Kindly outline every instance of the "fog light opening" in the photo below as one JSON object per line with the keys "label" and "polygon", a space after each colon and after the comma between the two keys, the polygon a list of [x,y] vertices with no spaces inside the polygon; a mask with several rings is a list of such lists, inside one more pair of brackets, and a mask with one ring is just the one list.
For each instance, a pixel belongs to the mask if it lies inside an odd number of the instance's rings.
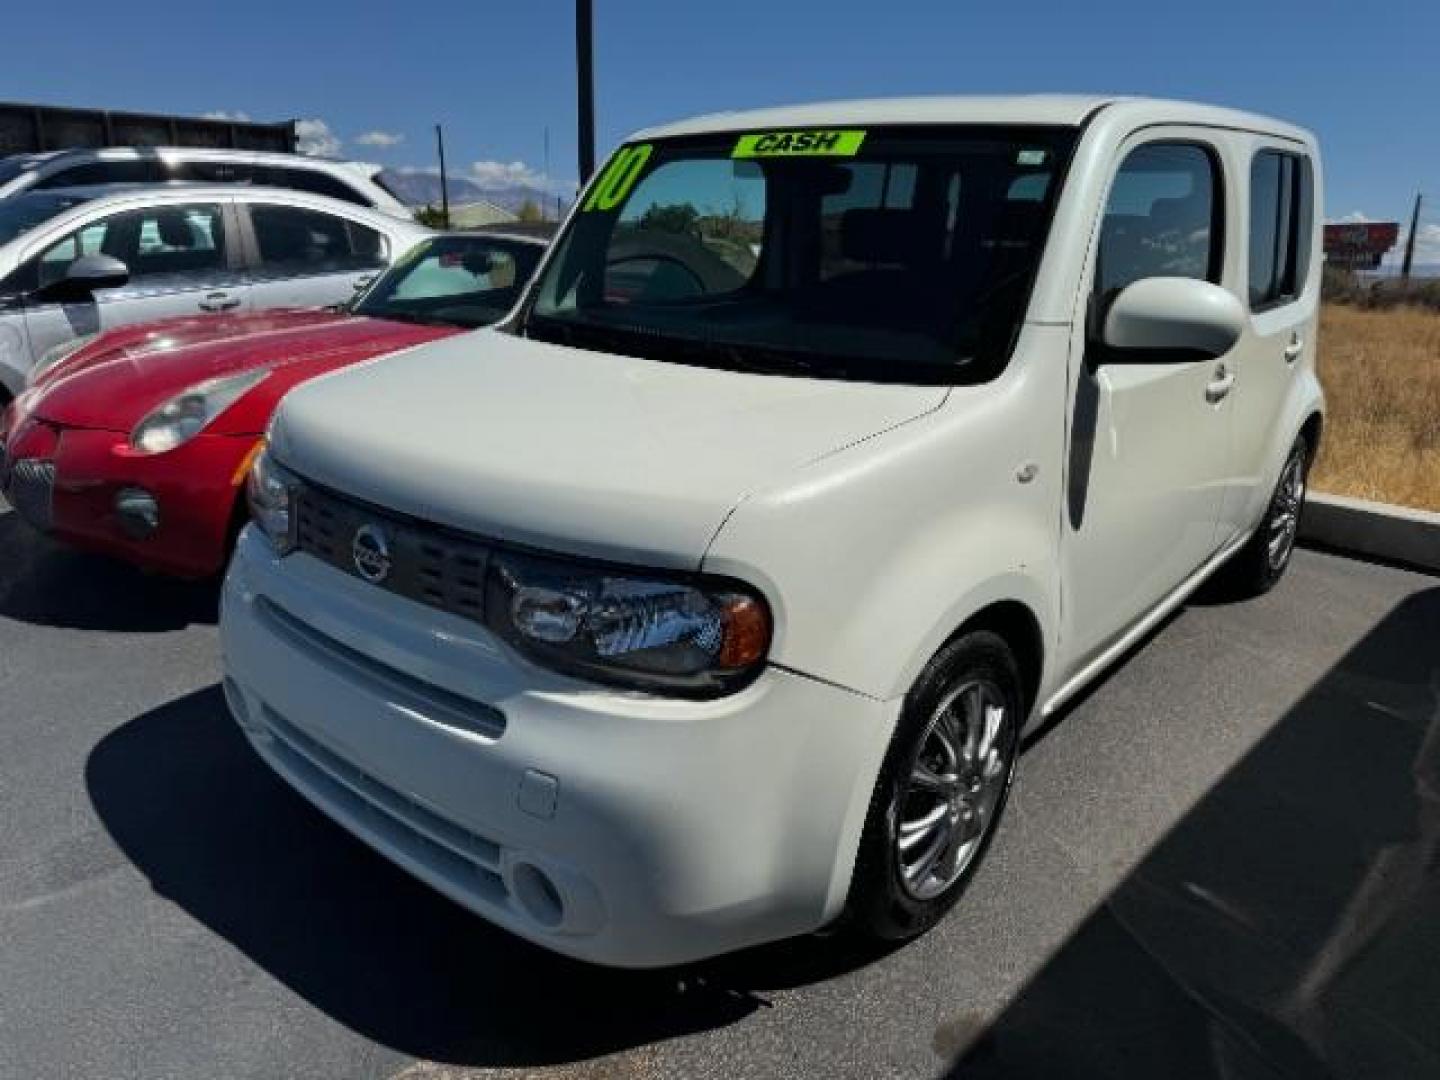
{"label": "fog light opening", "polygon": [[512,878],[516,900],[527,916],[547,929],[553,929],[560,926],[564,918],[564,905],[558,890],[548,875],[532,864],[520,862],[513,865]]}
{"label": "fog light opening", "polygon": [[152,494],[140,488],[126,488],[119,491],[115,498],[115,510],[121,530],[132,539],[145,539],[158,529],[160,522],[158,502]]}

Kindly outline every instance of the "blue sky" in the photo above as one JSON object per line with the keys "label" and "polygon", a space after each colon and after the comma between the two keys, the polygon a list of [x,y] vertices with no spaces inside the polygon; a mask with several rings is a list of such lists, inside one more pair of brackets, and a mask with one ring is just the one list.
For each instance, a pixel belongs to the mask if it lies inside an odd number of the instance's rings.
{"label": "blue sky", "polygon": [[[1108,0],[1048,4],[1041,2],[739,0],[698,6],[679,0],[595,0],[598,119],[601,154],[635,127],[704,111],[839,96],[942,92],[1094,91],[1178,96],[1267,111],[1316,129],[1327,153],[1328,216],[1403,217],[1418,186],[1435,197],[1429,220],[1440,253],[1440,2],[1420,0],[1373,6],[1308,0],[1212,0],[1203,4]],[[396,165],[432,164],[431,123],[444,122],[452,171],[497,176],[543,172],[545,128],[550,132],[550,176],[561,189],[575,178],[572,5],[566,0],[373,5],[339,0],[250,0],[242,5],[132,1],[127,3],[9,4],[0,100],[318,120],[313,130],[338,153]]]}

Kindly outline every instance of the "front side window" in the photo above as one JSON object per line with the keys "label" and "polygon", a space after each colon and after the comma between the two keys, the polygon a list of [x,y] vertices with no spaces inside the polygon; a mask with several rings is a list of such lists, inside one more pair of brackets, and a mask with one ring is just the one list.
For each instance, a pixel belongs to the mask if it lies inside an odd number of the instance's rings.
{"label": "front side window", "polygon": [[186,278],[221,270],[226,266],[226,237],[220,204],[178,204],[117,213],[85,226],[46,249],[38,258],[38,286],[42,287],[62,278],[71,263],[82,255],[105,254],[118,259],[128,267],[132,281]]}
{"label": "front side window", "polygon": [[1194,278],[1219,283],[1222,260],[1222,229],[1219,165],[1212,153],[1196,143],[1164,142],[1140,146],[1125,158],[1113,182],[1102,223],[1095,281],[1098,294],[1105,301],[1129,284],[1144,278],[1162,276]]}
{"label": "front side window", "polygon": [[335,215],[303,208],[251,203],[249,209],[258,246],[262,273],[274,276],[295,276],[313,274],[357,272],[384,266],[386,254],[384,237],[378,231]]}
{"label": "front side window", "polygon": [[171,174],[165,162],[156,157],[133,160],[96,161],[76,164],[59,170],[45,177],[35,185],[37,189],[59,188],[73,186],[131,183],[165,183],[171,179]]}
{"label": "front side window", "polygon": [[1303,290],[1313,228],[1312,176],[1309,160],[1297,154],[1266,150],[1256,154],[1252,161],[1251,179],[1248,268],[1248,289],[1251,310],[1259,310],[1297,298]]}
{"label": "front side window", "polygon": [[514,306],[539,261],[543,247],[521,241],[478,235],[474,236],[446,236],[424,241],[404,255],[352,304],[351,311],[358,315],[391,320],[473,328],[488,325],[504,317]]}
{"label": "front side window", "polygon": [[1018,331],[1051,218],[1055,185],[1074,144],[1073,128],[958,126],[777,133],[733,133],[661,140],[622,148],[588,193],[558,245],[516,332],[584,347],[683,363],[871,381],[953,383],[989,379],[1004,366]]}

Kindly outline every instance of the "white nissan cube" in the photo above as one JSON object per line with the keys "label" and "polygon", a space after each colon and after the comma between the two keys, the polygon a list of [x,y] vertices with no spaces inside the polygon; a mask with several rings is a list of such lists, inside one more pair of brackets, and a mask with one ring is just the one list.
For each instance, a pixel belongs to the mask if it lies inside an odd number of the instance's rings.
{"label": "white nissan cube", "polygon": [[447,339],[304,385],[285,399],[248,483],[253,515],[224,584],[222,630],[228,704],[258,754],[312,803],[387,857],[481,916],[553,950],[612,966],[664,966],[842,923],[879,938],[910,938],[935,923],[974,878],[1004,810],[1022,740],[1217,570],[1241,593],[1267,590],[1287,568],[1323,416],[1314,360],[1319,274],[1320,159],[1314,137],[1295,126],[1226,109],[1138,99],[960,97],[836,103],[711,116],[638,133],[590,184],[518,307],[498,328]]}

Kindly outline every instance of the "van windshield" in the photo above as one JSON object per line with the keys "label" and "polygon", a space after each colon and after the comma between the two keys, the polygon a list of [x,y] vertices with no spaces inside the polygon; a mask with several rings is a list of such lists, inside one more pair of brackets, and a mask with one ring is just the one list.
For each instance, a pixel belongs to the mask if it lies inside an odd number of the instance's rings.
{"label": "van windshield", "polygon": [[619,150],[586,194],[541,278],[516,332],[543,340],[599,350],[709,366],[871,381],[955,383],[988,380],[1004,367],[1019,329],[1075,130],[1043,127],[949,126],[720,134],[629,144]]}

